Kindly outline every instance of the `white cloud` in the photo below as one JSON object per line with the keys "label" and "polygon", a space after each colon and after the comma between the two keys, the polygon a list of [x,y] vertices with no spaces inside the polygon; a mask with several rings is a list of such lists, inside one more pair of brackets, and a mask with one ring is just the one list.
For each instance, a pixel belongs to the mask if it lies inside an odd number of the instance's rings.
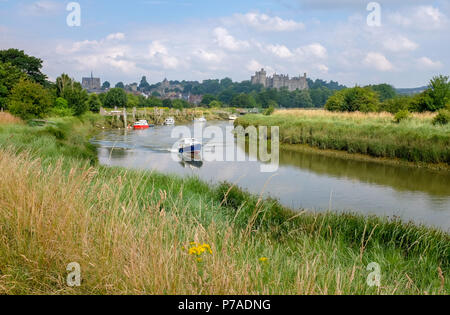
{"label": "white cloud", "polygon": [[277,56],[280,58],[289,58],[293,56],[293,54],[286,46],[282,45],[270,45],[267,47],[268,51]]}
{"label": "white cloud", "polygon": [[71,64],[76,67],[77,70],[86,72],[103,68],[113,68],[121,71],[125,73],[130,73],[138,70],[135,62],[129,58],[132,49],[126,45],[118,45],[110,41],[109,37],[99,40],[87,40],[75,42],[71,44],[59,44],[56,48],[56,54],[62,56],[62,62],[66,64],[66,65]]}
{"label": "white cloud", "polygon": [[59,12],[63,10],[64,10],[64,5],[62,3],[55,1],[43,0],[41,1],[36,1],[32,3],[28,4],[24,4],[20,5],[20,13],[24,15],[39,16],[47,15],[51,15]]}
{"label": "white cloud", "polygon": [[216,43],[221,47],[231,51],[237,51],[248,48],[250,46],[248,42],[246,41],[241,41],[236,39],[231,35],[229,33],[225,28],[222,27],[218,27],[214,29],[214,33],[216,38]]}
{"label": "white cloud", "polygon": [[125,38],[125,34],[121,33],[115,33],[111,34],[107,36],[107,40],[124,40]]}
{"label": "white cloud", "polygon": [[237,14],[236,17],[242,23],[256,29],[260,31],[275,31],[279,32],[284,31],[290,31],[301,30],[305,27],[303,23],[292,20],[286,20],[281,18],[277,16],[271,16],[264,14],[253,12],[245,14]]}
{"label": "white cloud", "polygon": [[314,43],[312,44],[300,47],[296,49],[296,53],[300,55],[301,56],[308,58],[313,58],[326,59],[327,57],[327,50],[324,46],[319,43]]}
{"label": "white cloud", "polygon": [[434,61],[427,57],[422,57],[417,60],[419,66],[423,68],[430,69],[438,69],[442,67],[442,63],[439,61]]}
{"label": "white cloud", "polygon": [[329,69],[326,65],[322,64],[318,64],[320,65],[317,65],[317,69],[322,73],[328,73]]}
{"label": "white cloud", "polygon": [[384,48],[388,50],[393,52],[412,51],[416,50],[419,46],[418,44],[414,42],[403,36],[399,36],[397,37],[392,37],[385,40],[383,44]]}
{"label": "white cloud", "polygon": [[247,71],[251,72],[252,73],[260,70],[263,68],[265,69],[268,75],[272,75],[274,73],[274,69],[270,66],[267,65],[265,66],[256,60],[254,59],[252,59],[246,66]]}
{"label": "white cloud", "polygon": [[401,13],[397,12],[393,13],[388,16],[390,22],[403,27],[408,28],[423,30],[431,30],[442,29],[448,24],[448,20],[446,16],[437,8],[432,6],[418,6],[411,9],[405,11]]}
{"label": "white cloud", "polygon": [[368,66],[376,69],[380,71],[389,71],[393,69],[393,66],[385,56],[379,53],[372,52],[368,53],[364,61],[364,63]]}
{"label": "white cloud", "polygon": [[198,49],[198,50],[194,52],[194,55],[206,62],[218,63],[222,60],[222,56],[216,53],[204,50],[205,49]]}
{"label": "white cloud", "polygon": [[164,69],[176,69],[179,65],[180,64],[178,58],[175,57],[170,55],[166,46],[164,45],[159,41],[153,41],[149,46],[149,58],[154,61],[161,64]]}

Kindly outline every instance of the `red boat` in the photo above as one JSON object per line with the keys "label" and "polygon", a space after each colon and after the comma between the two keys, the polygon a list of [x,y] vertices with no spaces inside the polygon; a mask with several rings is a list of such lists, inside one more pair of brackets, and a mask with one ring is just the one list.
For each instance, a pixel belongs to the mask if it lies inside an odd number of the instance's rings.
{"label": "red boat", "polygon": [[148,121],[144,120],[139,120],[141,121],[136,122],[133,127],[135,130],[148,129],[150,127],[148,123]]}

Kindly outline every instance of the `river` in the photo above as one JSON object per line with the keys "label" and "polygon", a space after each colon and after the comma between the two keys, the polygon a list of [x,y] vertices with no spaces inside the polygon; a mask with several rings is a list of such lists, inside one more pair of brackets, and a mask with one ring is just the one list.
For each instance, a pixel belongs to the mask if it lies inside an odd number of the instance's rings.
{"label": "river", "polygon": [[[364,161],[359,161],[321,155],[313,152],[297,152],[281,150],[279,168],[275,173],[261,173],[260,161],[249,161],[247,150],[238,146],[230,131],[232,123],[226,122],[209,122],[205,125],[220,127],[229,137],[221,142],[208,143],[208,139],[204,139],[205,150],[212,145],[237,152],[245,153],[248,160],[244,162],[230,161],[232,162],[219,161],[196,163],[188,163],[174,159],[173,144],[178,140],[171,137],[174,126],[160,126],[143,131],[121,130],[105,131],[91,140],[98,148],[98,156],[101,164],[136,169],[152,170],[183,176],[197,176],[206,181],[214,183],[225,181],[231,182],[253,193],[274,197],[283,204],[294,209],[307,209],[313,211],[355,212],[367,215],[398,217],[404,220],[435,227],[450,232],[450,173]],[[194,125],[186,125],[191,131]]]}

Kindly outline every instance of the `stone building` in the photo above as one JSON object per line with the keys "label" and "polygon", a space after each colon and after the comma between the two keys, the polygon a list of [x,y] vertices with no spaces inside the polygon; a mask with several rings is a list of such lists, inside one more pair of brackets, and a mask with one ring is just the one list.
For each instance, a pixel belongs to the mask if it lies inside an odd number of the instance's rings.
{"label": "stone building", "polygon": [[94,78],[92,73],[91,72],[91,77],[86,77],[82,78],[82,87],[87,90],[90,91],[96,91],[101,90],[101,82],[100,78]]}
{"label": "stone building", "polygon": [[290,78],[286,75],[281,74],[281,75],[274,74],[272,77],[268,77],[266,71],[262,68],[261,71],[255,73],[255,75],[251,77],[251,84],[262,84],[266,88],[274,88],[278,89],[283,88],[288,88],[289,91],[302,90],[306,90],[309,88],[308,86],[306,73],[302,76]]}

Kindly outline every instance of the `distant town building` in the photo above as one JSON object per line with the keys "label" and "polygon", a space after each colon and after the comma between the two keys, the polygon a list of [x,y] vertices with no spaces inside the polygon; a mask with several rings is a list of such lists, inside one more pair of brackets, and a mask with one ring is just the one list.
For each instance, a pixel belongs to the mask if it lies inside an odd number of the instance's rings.
{"label": "distant town building", "polygon": [[203,96],[201,95],[197,95],[189,94],[188,98],[188,102],[192,104],[194,104],[198,106],[202,101],[203,100]]}
{"label": "distant town building", "polygon": [[101,89],[101,82],[100,78],[94,78],[92,73],[91,72],[91,77],[83,77],[82,80],[82,87],[90,92],[94,92],[102,90]]}
{"label": "distant town building", "polygon": [[251,84],[260,84],[267,88],[274,88],[278,89],[283,88],[288,88],[289,91],[304,90],[308,89],[308,86],[306,73],[302,76],[290,78],[288,75],[279,75],[275,74],[271,77],[268,77],[266,72],[263,68],[261,71],[255,73],[255,75],[251,77]]}

